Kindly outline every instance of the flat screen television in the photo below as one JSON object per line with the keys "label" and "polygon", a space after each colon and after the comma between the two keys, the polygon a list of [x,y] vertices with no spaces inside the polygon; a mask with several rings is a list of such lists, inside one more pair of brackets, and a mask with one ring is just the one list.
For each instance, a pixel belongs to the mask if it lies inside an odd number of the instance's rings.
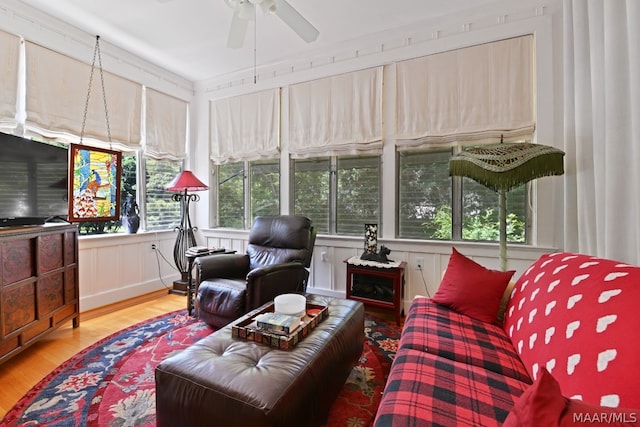
{"label": "flat screen television", "polygon": [[0,227],[10,226],[42,224],[46,222],[64,220],[68,219],[68,147],[60,146],[24,138],[0,132]]}

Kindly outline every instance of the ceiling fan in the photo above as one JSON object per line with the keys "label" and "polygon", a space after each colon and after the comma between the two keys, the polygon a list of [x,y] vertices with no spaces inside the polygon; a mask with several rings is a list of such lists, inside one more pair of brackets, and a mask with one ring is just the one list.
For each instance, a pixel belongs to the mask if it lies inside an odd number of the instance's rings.
{"label": "ceiling fan", "polygon": [[248,24],[248,22],[255,19],[256,6],[260,6],[264,13],[270,13],[276,15],[305,41],[308,43],[316,40],[319,34],[318,30],[285,0],[224,0],[227,5],[234,11],[228,38],[227,46],[231,48],[237,49],[243,46]]}

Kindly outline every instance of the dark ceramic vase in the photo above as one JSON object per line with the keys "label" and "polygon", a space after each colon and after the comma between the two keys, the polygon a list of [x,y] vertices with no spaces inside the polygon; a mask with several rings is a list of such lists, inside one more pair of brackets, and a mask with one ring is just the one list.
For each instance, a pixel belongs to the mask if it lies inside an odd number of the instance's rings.
{"label": "dark ceramic vase", "polygon": [[134,234],[138,231],[140,224],[140,218],[139,216],[136,212],[134,215],[130,216],[123,216],[122,220],[122,224],[126,232],[130,234]]}
{"label": "dark ceramic vase", "polygon": [[135,201],[130,197],[125,203],[123,207],[123,213],[121,221],[126,233],[130,234],[134,234],[138,231],[140,224],[140,219],[138,211],[138,207]]}

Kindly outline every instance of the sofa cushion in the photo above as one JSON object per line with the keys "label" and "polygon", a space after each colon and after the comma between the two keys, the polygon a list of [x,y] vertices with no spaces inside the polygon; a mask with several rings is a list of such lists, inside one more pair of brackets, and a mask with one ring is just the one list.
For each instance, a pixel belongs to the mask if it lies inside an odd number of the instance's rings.
{"label": "sofa cushion", "polygon": [[505,272],[486,268],[458,252],[454,246],[446,271],[437,291],[433,297],[435,302],[482,321],[491,323],[496,322],[500,301],[510,280],[515,271]]}
{"label": "sofa cushion", "polygon": [[427,352],[453,360],[483,368],[530,384],[531,380],[526,369],[520,360],[508,337],[500,325],[483,322],[459,313],[449,308],[435,303],[427,298],[415,298],[408,310],[399,346],[401,348],[411,348]]}
{"label": "sofa cushion", "polygon": [[637,311],[637,305],[640,300],[640,268],[611,260],[565,252],[541,256],[517,281],[508,306],[504,326],[531,377],[535,378],[541,367],[546,367],[558,381],[565,395],[601,406],[640,408],[640,394],[637,389],[640,382],[640,343],[633,334],[640,329],[640,316]]}
{"label": "sofa cushion", "polygon": [[502,427],[531,427],[556,425],[561,426],[631,426],[636,425],[640,422],[638,410],[613,408],[592,405],[576,399],[566,399],[562,394],[559,384],[543,366],[534,384],[521,395]]}
{"label": "sofa cushion", "polygon": [[396,354],[374,423],[376,427],[396,425],[401,426],[439,425],[444,426],[498,426],[504,421],[517,399],[529,385],[519,381],[476,366],[469,365],[410,348],[400,348]]}

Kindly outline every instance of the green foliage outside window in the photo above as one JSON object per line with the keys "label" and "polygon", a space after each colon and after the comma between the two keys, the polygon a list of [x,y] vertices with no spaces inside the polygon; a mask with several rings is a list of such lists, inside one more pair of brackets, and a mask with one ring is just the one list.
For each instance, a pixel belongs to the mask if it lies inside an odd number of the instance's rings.
{"label": "green foliage outside window", "polygon": [[381,192],[380,187],[380,156],[345,156],[340,157],[298,160],[293,161],[293,209],[295,214],[309,217],[320,233],[336,233],[340,235],[362,235],[365,223],[380,223]]}
{"label": "green foliage outside window", "polygon": [[[478,241],[499,241],[499,223],[497,219],[497,213],[491,208],[487,208],[486,212],[473,216],[463,218],[463,227],[462,234],[463,240]],[[451,208],[448,206],[443,206],[437,212],[432,224],[424,224],[426,229],[427,226],[435,226],[434,238],[439,239],[446,240],[450,239],[452,227],[452,221]],[[507,214],[507,241],[512,242],[524,242],[524,221],[513,212]]]}
{"label": "green foliage outside window", "polygon": [[[430,239],[441,239],[448,240],[452,238],[451,217],[452,193],[452,181],[448,173],[448,162],[451,155],[451,150],[436,152],[400,152],[398,164],[399,173],[398,182],[398,236],[405,238]],[[442,216],[448,212],[448,228]]]}
{"label": "green foliage outside window", "polygon": [[257,216],[272,215],[278,215],[280,212],[280,174],[279,161],[271,161],[269,162],[254,162],[250,163],[250,176],[251,220]]}
{"label": "green foliage outside window", "polygon": [[380,156],[371,157],[353,157],[337,159],[337,206],[336,210],[337,220],[336,230],[337,234],[348,235],[362,235],[364,228],[364,224],[380,224],[381,191],[380,186]]}
{"label": "green foliage outside window", "polygon": [[226,163],[218,166],[218,226],[223,227],[236,228],[240,229],[244,228],[244,162],[238,162],[236,163]]}
{"label": "green foliage outside window", "polygon": [[[498,193],[468,178],[462,179],[460,187],[455,187],[449,173],[449,160],[452,154],[451,150],[431,151],[401,152],[398,155],[399,180],[398,209],[398,236],[404,238],[447,240],[453,239],[455,224],[453,225],[454,209],[459,209],[462,222],[455,231],[463,240],[476,241],[499,241]],[[526,217],[527,195],[526,184],[507,192],[507,242],[526,242]]]}
{"label": "green foliage outside window", "polygon": [[280,214],[280,163],[279,159],[262,161],[226,163],[218,166],[218,226],[232,228],[241,229],[245,227],[245,222],[250,226],[256,216],[276,215]]}
{"label": "green foliage outside window", "polygon": [[180,219],[180,204],[172,200],[173,193],[166,191],[165,188],[175,177],[182,170],[182,163],[177,161],[158,160],[146,158],[145,161],[145,184],[146,188],[145,213],[145,222],[147,230],[161,230],[172,229],[179,225]]}
{"label": "green foliage outside window", "polygon": [[330,160],[326,159],[298,160],[293,163],[293,198],[294,214],[306,216],[311,219],[314,225],[319,233],[329,233],[330,173]]}

